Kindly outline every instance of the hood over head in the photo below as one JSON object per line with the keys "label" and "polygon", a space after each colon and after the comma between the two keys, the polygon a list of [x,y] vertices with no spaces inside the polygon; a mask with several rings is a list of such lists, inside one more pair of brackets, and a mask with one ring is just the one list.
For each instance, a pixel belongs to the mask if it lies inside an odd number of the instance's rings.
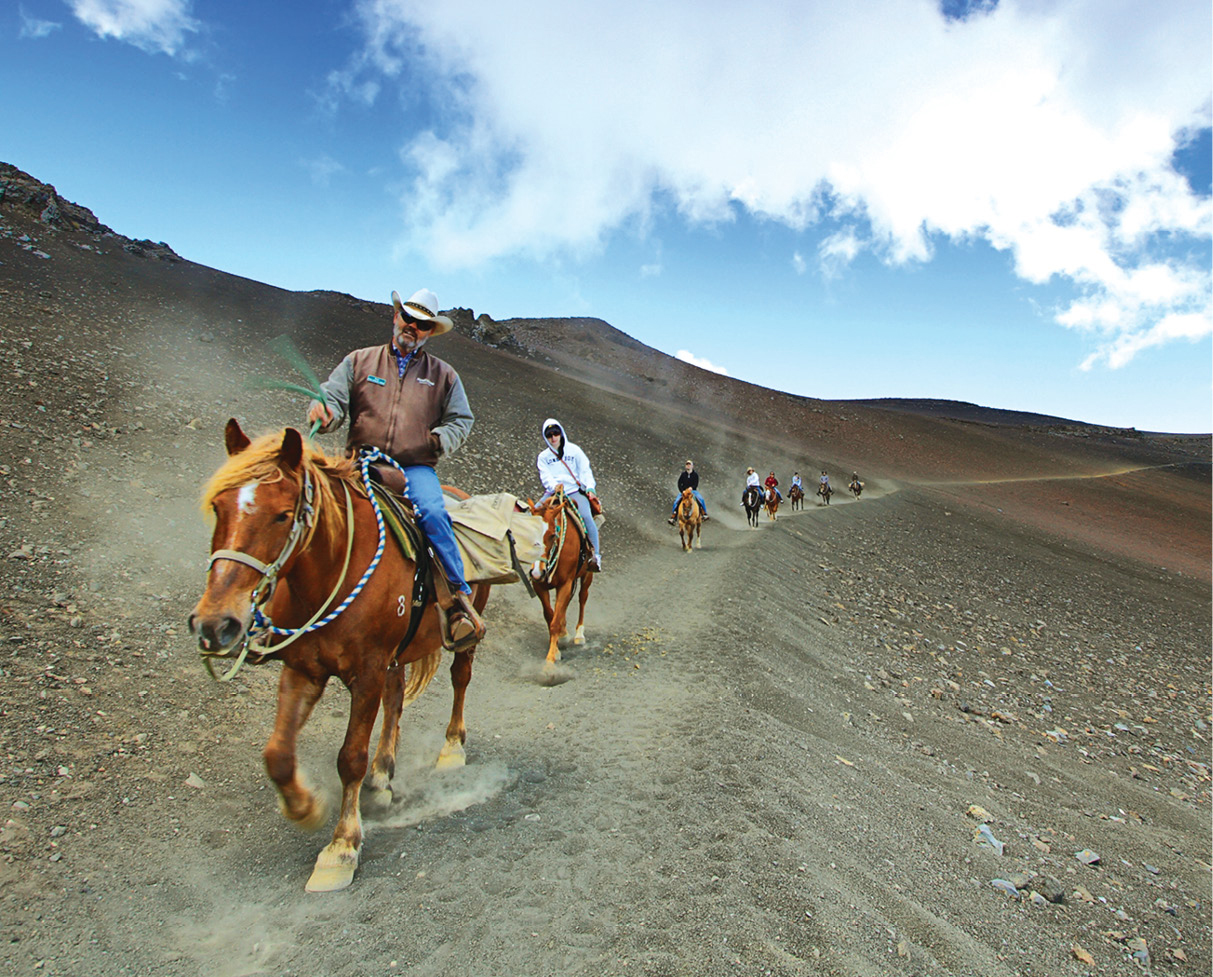
{"label": "hood over head", "polygon": [[541,439],[545,448],[551,449],[551,445],[547,442],[547,433],[548,429],[553,426],[559,429],[561,436],[561,447],[556,457],[562,457],[564,448],[568,441],[567,434],[561,423],[554,418],[548,418],[543,423],[541,427]]}

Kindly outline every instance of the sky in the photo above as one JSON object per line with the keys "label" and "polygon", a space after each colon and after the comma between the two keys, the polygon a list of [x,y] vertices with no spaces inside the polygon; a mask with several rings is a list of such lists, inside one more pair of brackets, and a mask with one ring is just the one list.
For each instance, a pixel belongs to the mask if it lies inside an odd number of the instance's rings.
{"label": "sky", "polygon": [[651,346],[716,372],[795,394],[823,398],[937,397],[1151,431],[1213,431],[1213,199],[1210,189],[1213,13],[1207,0],[746,0],[525,0],[292,0],[17,0],[0,9],[0,158],[53,185],[123,235],[166,242],[187,259],[290,290],[332,289],[379,302],[428,286],[443,306],[509,318],[595,316]]}

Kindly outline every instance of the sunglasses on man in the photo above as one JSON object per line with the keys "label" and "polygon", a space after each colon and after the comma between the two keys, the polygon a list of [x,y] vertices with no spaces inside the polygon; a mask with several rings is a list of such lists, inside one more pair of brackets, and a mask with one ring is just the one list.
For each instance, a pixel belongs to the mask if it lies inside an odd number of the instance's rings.
{"label": "sunglasses on man", "polygon": [[418,319],[401,310],[397,310],[397,314],[405,325],[408,325],[419,331],[432,331],[436,324],[431,320],[424,320]]}

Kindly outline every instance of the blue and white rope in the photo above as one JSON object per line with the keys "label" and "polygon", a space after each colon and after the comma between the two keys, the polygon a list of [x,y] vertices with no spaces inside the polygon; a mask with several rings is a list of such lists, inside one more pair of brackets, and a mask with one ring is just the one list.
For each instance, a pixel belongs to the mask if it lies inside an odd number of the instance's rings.
{"label": "blue and white rope", "polygon": [[380,461],[391,465],[404,474],[400,465],[377,448],[365,446],[359,450],[359,461],[364,484],[375,515],[378,531],[378,543],[374,557],[360,580],[338,607],[321,619],[302,629],[281,628],[273,625],[271,620],[261,613],[260,607],[254,607],[254,618],[257,627],[279,636],[288,636],[315,631],[333,621],[355,600],[375,571],[384,553],[386,541],[386,529],[381,509],[372,488],[369,467],[372,461]]}

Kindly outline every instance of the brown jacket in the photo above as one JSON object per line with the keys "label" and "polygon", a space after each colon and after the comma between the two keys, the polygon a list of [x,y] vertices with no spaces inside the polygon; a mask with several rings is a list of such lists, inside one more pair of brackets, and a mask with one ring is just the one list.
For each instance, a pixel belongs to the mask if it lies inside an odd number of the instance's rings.
{"label": "brown jacket", "polygon": [[[434,465],[440,455],[454,452],[465,439],[474,421],[460,377],[450,365],[422,349],[415,352],[402,378],[398,378],[398,365],[389,343],[357,350],[347,355],[322,386],[335,420],[321,430],[326,433],[335,429],[348,417],[350,424],[346,447],[352,452],[363,444],[376,446],[402,465]],[[436,451],[429,434],[436,434],[440,446]]]}

